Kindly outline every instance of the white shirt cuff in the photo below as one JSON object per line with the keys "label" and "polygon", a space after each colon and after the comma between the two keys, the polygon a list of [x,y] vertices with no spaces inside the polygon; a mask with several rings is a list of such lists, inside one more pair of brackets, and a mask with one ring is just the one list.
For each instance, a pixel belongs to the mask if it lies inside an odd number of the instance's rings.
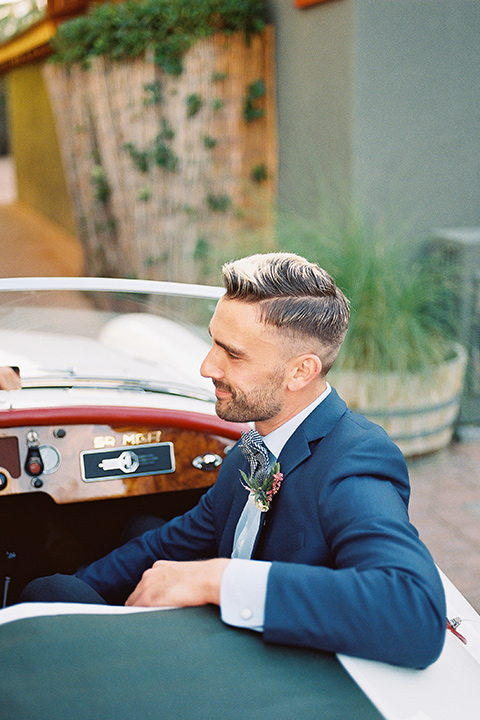
{"label": "white shirt cuff", "polygon": [[271,566],[270,562],[242,559],[232,559],[227,566],[223,575],[220,593],[220,607],[222,620],[227,624],[263,632],[266,593],[269,570]]}

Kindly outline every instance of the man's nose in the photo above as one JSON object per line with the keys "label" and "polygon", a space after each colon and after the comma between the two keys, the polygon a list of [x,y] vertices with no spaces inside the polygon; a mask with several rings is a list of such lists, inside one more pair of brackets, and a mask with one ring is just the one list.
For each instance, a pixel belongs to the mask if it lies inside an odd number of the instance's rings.
{"label": "man's nose", "polygon": [[200,373],[203,377],[212,378],[219,378],[222,374],[220,369],[217,364],[214,360],[214,348],[211,348],[202,363],[200,369]]}

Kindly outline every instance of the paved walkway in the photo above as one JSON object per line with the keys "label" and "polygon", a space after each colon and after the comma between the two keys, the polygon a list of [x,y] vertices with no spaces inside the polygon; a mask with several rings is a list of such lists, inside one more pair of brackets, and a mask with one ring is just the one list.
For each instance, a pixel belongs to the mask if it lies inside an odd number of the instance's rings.
{"label": "paved walkway", "polygon": [[[411,504],[411,518],[439,566],[480,613],[480,429],[461,442],[453,443],[448,449],[409,462],[412,489]],[[15,202],[15,193],[8,180],[8,163],[0,162],[0,255],[1,259],[0,277],[29,276],[74,276],[82,273],[82,257],[78,244],[59,227],[34,211]]]}
{"label": "paved walkway", "polygon": [[412,490],[410,512],[411,518],[438,565],[480,613],[480,432],[469,433],[470,437],[460,442],[455,442],[447,449],[422,458],[408,461]]}

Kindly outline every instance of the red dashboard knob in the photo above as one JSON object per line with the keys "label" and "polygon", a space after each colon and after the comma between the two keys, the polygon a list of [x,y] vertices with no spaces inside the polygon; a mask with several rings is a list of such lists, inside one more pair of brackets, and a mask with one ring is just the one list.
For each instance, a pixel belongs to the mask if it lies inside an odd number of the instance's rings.
{"label": "red dashboard knob", "polygon": [[28,473],[31,475],[36,476],[42,473],[42,466],[40,462],[36,459],[32,459],[28,464]]}

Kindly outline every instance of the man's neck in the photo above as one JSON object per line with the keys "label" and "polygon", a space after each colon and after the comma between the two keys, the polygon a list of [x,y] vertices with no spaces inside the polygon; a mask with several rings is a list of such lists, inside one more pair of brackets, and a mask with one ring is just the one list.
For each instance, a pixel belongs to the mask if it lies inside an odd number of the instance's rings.
{"label": "man's neck", "polygon": [[292,398],[293,402],[284,407],[280,413],[270,420],[255,422],[255,427],[261,436],[266,436],[286,423],[312,404],[316,400],[321,397],[326,390],[328,386],[325,380],[322,385],[315,390],[307,395],[303,393],[301,397],[296,397]]}
{"label": "man's neck", "polygon": [[264,437],[265,444],[273,457],[278,458],[284,446],[297,429],[304,421],[326,398],[331,391],[331,387],[327,384],[325,391],[307,406],[288,421]]}

